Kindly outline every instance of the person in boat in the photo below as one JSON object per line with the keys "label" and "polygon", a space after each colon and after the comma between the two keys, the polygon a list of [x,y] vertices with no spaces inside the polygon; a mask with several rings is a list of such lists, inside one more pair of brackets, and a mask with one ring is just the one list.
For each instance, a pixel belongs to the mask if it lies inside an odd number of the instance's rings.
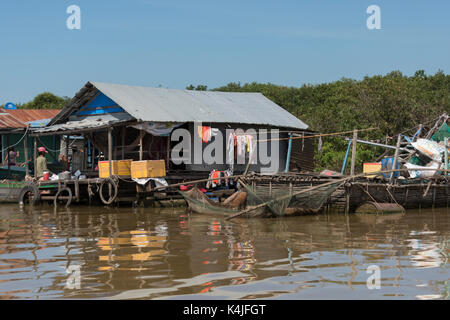
{"label": "person in boat", "polygon": [[44,148],[46,147],[39,147],[38,150],[39,155],[36,160],[36,175],[37,179],[42,180],[43,180],[43,175],[44,171],[48,171],[47,165],[47,161],[45,155],[45,154],[49,152]]}
{"label": "person in boat", "polygon": [[16,166],[17,160],[19,156],[19,152],[14,150],[14,147],[10,147],[9,149],[8,156],[8,166]]}

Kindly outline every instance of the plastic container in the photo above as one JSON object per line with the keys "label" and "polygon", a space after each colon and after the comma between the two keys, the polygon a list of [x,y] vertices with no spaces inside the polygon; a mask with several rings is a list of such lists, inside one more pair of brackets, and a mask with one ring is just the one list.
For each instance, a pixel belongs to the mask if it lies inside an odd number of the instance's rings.
{"label": "plastic container", "polygon": [[46,181],[50,180],[50,172],[46,171],[44,171],[43,174],[43,180]]}
{"label": "plastic container", "polygon": [[142,161],[133,161],[131,164],[131,178],[149,178],[162,177],[166,176],[165,160],[144,160]]}
{"label": "plastic container", "polygon": [[[112,165],[111,171],[112,175],[125,176],[130,176],[131,174],[131,165],[132,161],[133,160],[130,159],[126,160],[115,160],[111,161]],[[101,178],[105,178],[109,177],[109,161],[107,160],[105,161],[99,161],[98,165],[99,169],[99,177]]]}
{"label": "plastic container", "polygon": [[[382,166],[381,162],[379,163],[363,163],[363,173],[370,173],[377,172],[381,171]],[[367,178],[372,178],[376,177],[376,175],[368,175]]]}
{"label": "plastic container", "polygon": [[[389,157],[387,158],[382,159],[381,164],[381,171],[393,170],[394,157]],[[386,178],[390,178],[391,174],[392,173],[382,173],[383,177]],[[401,172],[394,172],[394,177],[399,177],[400,173]],[[399,169],[399,163],[397,163],[395,169]]]}

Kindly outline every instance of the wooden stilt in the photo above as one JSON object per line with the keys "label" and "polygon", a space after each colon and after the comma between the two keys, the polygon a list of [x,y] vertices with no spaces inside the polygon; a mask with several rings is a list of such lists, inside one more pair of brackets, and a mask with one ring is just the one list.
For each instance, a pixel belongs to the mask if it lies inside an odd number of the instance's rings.
{"label": "wooden stilt", "polygon": [[[395,153],[394,158],[394,160],[392,169],[395,170],[397,166],[398,162],[399,151],[401,142],[401,134],[398,135],[398,136]],[[390,179],[390,183],[392,184],[395,173],[393,172],[391,172]]]}
{"label": "wooden stilt", "polygon": [[121,150],[122,156],[122,160],[126,159],[125,158],[125,143],[126,139],[125,141],[126,128],[124,125],[122,128],[122,146]]}
{"label": "wooden stilt", "polygon": [[352,148],[351,168],[350,176],[351,175],[352,177],[355,173],[356,154],[357,148],[357,141],[358,131],[355,129],[353,133]]}
{"label": "wooden stilt", "polygon": [[64,155],[66,160],[66,166],[67,164],[66,170],[70,170],[69,160],[68,155],[69,157],[69,145],[70,135],[66,135],[65,146],[65,151]]}
{"label": "wooden stilt", "polygon": [[28,139],[27,134],[24,138],[24,148],[25,166],[25,170],[26,176],[29,175],[29,171],[28,152]]}
{"label": "wooden stilt", "polygon": [[36,174],[37,160],[37,137],[34,137],[34,160],[33,158],[34,162],[34,178],[36,179],[38,178]]}
{"label": "wooden stilt", "polygon": [[112,128],[108,128],[108,152],[109,170],[109,176],[113,175],[112,174],[112,147],[113,149],[112,142]]}
{"label": "wooden stilt", "polygon": [[6,151],[7,151],[7,155],[8,161],[7,160],[8,172],[8,177],[10,180],[11,176],[10,161],[9,156],[10,136],[11,135],[7,134],[7,143],[8,147]]}
{"label": "wooden stilt", "polygon": [[[109,170],[109,177],[113,176],[112,175],[112,147],[113,149],[112,142],[112,128],[108,128],[108,152]],[[109,196],[111,199],[112,193],[112,187],[110,183],[108,183],[109,192]]]}
{"label": "wooden stilt", "polygon": [[139,148],[139,160],[142,161],[143,159],[143,132],[141,129],[140,133]]}

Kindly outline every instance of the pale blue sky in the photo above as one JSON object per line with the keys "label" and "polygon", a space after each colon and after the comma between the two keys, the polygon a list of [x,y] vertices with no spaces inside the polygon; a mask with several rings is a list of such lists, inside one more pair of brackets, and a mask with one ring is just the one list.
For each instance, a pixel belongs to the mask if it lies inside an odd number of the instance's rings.
{"label": "pale blue sky", "polygon": [[[384,74],[395,69],[409,75],[422,68],[430,75],[441,69],[448,74],[450,70],[450,0],[425,1],[325,0],[260,1],[246,0],[207,1],[141,0],[54,0],[32,1],[0,1],[0,104],[10,101],[25,102],[44,90],[72,97],[88,80],[105,82],[166,87],[183,89],[190,84],[206,84],[210,89],[232,82],[270,82],[283,85],[298,86],[307,83],[331,82],[343,77],[361,79],[366,75]],[[81,7],[81,30],[67,30],[66,25],[66,9],[71,3]],[[373,3],[381,7],[381,30],[366,29],[367,7]]]}

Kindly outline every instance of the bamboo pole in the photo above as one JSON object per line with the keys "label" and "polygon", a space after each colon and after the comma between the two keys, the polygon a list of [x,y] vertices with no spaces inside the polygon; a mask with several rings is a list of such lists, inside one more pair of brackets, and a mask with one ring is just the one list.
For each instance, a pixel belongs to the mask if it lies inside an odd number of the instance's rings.
{"label": "bamboo pole", "polygon": [[25,170],[26,176],[29,175],[29,171],[28,154],[28,142],[27,135],[25,135],[24,140],[24,148],[25,166]]}
{"label": "bamboo pole", "polygon": [[109,175],[111,178],[112,174],[112,128],[108,128],[108,152],[109,170]]}
{"label": "bamboo pole", "polygon": [[[113,176],[112,175],[112,156],[113,150],[112,152],[113,147],[112,138],[112,127],[108,128],[108,151],[109,177]],[[111,199],[112,193],[112,186],[109,182],[108,185],[109,196]]]}
{"label": "bamboo pole", "polygon": [[[399,134],[398,137],[396,147],[392,169],[396,169],[398,163],[398,159],[400,147],[401,141],[401,134]],[[392,184],[395,173],[396,172],[392,172],[390,176],[390,183]]]}
{"label": "bamboo pole", "polygon": [[445,150],[444,154],[445,170],[448,170],[449,169],[448,156],[448,146],[449,146],[448,142],[448,138],[447,136],[444,140]]}
{"label": "bamboo pole", "polygon": [[36,174],[37,162],[37,137],[34,137],[34,148],[33,152],[34,156],[34,178],[36,179],[38,178]]}
{"label": "bamboo pole", "polygon": [[8,172],[8,179],[12,178],[11,177],[10,161],[9,154],[10,153],[8,149],[10,149],[10,136],[11,135],[7,134],[7,143],[8,147],[7,150],[7,154],[8,162],[7,160]]}
{"label": "bamboo pole", "polygon": [[347,140],[349,141],[348,144],[346,152],[343,163],[341,170],[341,174],[344,175],[346,166],[347,166],[347,164],[349,153],[352,143],[352,139]]}
{"label": "bamboo pole", "polygon": [[142,161],[143,159],[143,133],[141,129],[140,133],[139,144],[139,160]]}
{"label": "bamboo pole", "polygon": [[287,173],[289,172],[290,162],[291,155],[292,143],[292,133],[289,133],[289,137],[288,148],[286,162],[285,173]]}
{"label": "bamboo pole", "polygon": [[70,170],[69,157],[68,159],[69,151],[69,145],[70,135],[66,135],[65,146],[65,150],[64,154],[66,161],[67,168],[65,169],[68,171]]}
{"label": "bamboo pole", "polygon": [[126,159],[125,158],[125,140],[126,128],[124,125],[122,128],[122,151],[121,149],[122,156],[122,160]]}
{"label": "bamboo pole", "polygon": [[357,141],[358,131],[355,129],[353,133],[352,146],[352,151],[351,166],[351,170],[350,174],[352,177],[355,173],[355,168],[357,145]]}

